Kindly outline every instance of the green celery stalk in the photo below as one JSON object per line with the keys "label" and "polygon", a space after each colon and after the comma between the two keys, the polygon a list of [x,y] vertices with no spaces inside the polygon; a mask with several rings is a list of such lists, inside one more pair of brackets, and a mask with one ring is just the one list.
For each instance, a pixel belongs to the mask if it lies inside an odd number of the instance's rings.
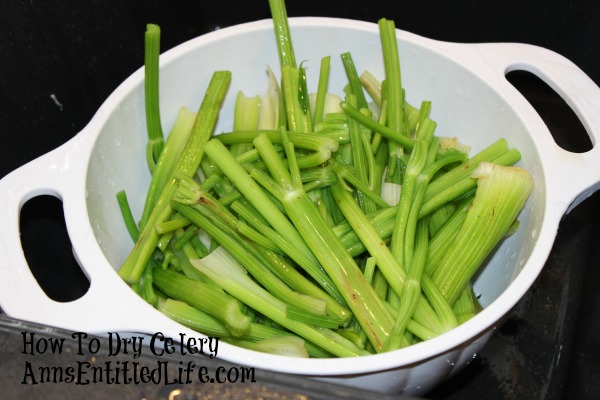
{"label": "green celery stalk", "polygon": [[[175,173],[191,177],[195,174],[203,157],[205,145],[212,134],[221,106],[231,79],[231,73],[227,71],[216,71],[212,77],[205,95],[198,112],[192,129],[192,133],[175,167]],[[156,224],[166,221],[172,213],[170,202],[172,197],[176,190],[176,182],[174,178],[168,181],[159,197],[146,225],[142,229],[139,239],[118,272],[120,277],[130,284],[137,282],[140,278],[143,270],[158,243],[158,235],[154,228]]]}
{"label": "green celery stalk", "polygon": [[[407,137],[405,126],[405,117],[403,112],[404,94],[402,83],[400,61],[395,26],[394,21],[381,18],[378,23],[384,63],[385,79],[385,87],[386,117],[387,126],[391,132],[394,132],[401,137]],[[387,175],[393,177],[398,174],[398,163],[402,156],[402,147],[407,147],[399,141],[391,140],[388,145],[390,161],[388,168]],[[374,130],[384,136],[382,130]]]}
{"label": "green celery stalk", "polygon": [[406,229],[411,208],[413,204],[415,188],[417,179],[424,169],[427,158],[428,143],[422,140],[417,140],[410,157],[407,166],[404,180],[402,184],[402,190],[395,223],[394,230],[391,237],[391,250],[393,255],[406,267],[411,262],[408,259],[405,242],[411,238],[407,236]]}
{"label": "green celery stalk", "polygon": [[[266,339],[282,337],[295,338],[294,334],[288,331],[258,323],[252,322],[247,332],[241,337],[234,339],[223,322],[204,312],[191,306],[184,302],[172,299],[166,299],[158,304],[157,308],[160,312],[185,326],[202,333],[210,337],[217,337],[227,342],[248,348],[247,343],[260,341]],[[304,342],[304,346],[309,355],[312,357],[322,358],[331,357],[331,354],[326,352],[309,342]]]}
{"label": "green celery stalk", "polygon": [[325,111],[325,103],[327,95],[327,90],[329,77],[330,67],[330,56],[326,56],[321,59],[319,79],[318,88],[315,103],[313,119],[313,126],[317,126],[323,119]]}
{"label": "green celery stalk", "polygon": [[403,117],[403,106],[402,85],[401,72],[395,26],[393,21],[381,18],[378,22],[384,60],[385,77],[387,88],[387,111],[388,127],[393,131],[404,134]]}
{"label": "green celery stalk", "polygon": [[[259,113],[261,106],[260,96],[254,96],[250,97],[245,95],[240,90],[237,95],[234,110],[234,117],[233,128],[234,132],[250,130],[254,130],[258,129]],[[235,157],[237,157],[246,152],[252,149],[252,145],[239,143],[231,146],[230,150]]]}
{"label": "green celery stalk", "polygon": [[122,190],[117,193],[117,200],[127,229],[130,236],[135,243],[139,236],[139,230],[137,226],[133,216],[127,199],[126,192]]}
{"label": "green celery stalk", "polygon": [[288,66],[282,66],[282,91],[285,107],[288,126],[291,131],[306,133],[312,132],[312,122],[309,107],[309,102],[305,79],[305,72],[303,68],[295,68]]}
{"label": "green celery stalk", "polygon": [[192,306],[212,315],[225,323],[233,336],[241,336],[248,330],[251,322],[250,318],[243,313],[240,302],[226,293],[221,289],[187,277],[179,273],[169,269],[155,268],[153,276],[155,285],[164,293],[170,297],[187,303]]}
{"label": "green celery stalk", "polygon": [[340,106],[344,112],[345,112],[351,117],[355,119],[365,126],[373,131],[378,133],[389,140],[390,140],[390,144],[397,144],[409,150],[414,146],[414,140],[393,129],[381,124],[362,113],[357,109],[346,102],[342,102]]}
{"label": "green celery stalk", "polygon": [[293,162],[295,158],[293,143],[285,140],[286,136],[284,131],[282,134],[291,176],[291,187],[282,200],[282,204],[288,216],[314,255],[331,278],[340,292],[375,349],[381,351],[392,324],[391,318],[382,301],[365,279],[354,259],[348,254],[326,222],[321,217],[315,204],[298,183],[299,178],[293,178],[300,174]]}
{"label": "green celery stalk", "polygon": [[160,195],[174,172],[177,162],[182,153],[191,134],[193,125],[196,118],[196,114],[185,107],[181,107],[157,162],[151,180],[146,198],[140,223],[140,227],[143,229]]}
{"label": "green celery stalk", "polygon": [[482,308],[474,292],[471,284],[468,284],[466,288],[463,291],[454,305],[453,310],[456,316],[457,321],[460,325],[465,322],[474,316],[482,310]]}
{"label": "green celery stalk", "polygon": [[416,231],[415,247],[414,256],[407,274],[407,278],[403,286],[401,301],[396,320],[393,328],[384,347],[385,351],[393,350],[402,347],[402,340],[409,321],[411,319],[418,308],[418,303],[421,298],[421,279],[427,251],[428,239],[427,220],[421,220],[418,225]]}
{"label": "green celery stalk", "polygon": [[[374,164],[373,155],[370,144],[365,132],[359,122],[350,117],[348,123],[351,142],[352,163],[357,180],[365,186],[371,191],[370,183],[373,178],[374,170]],[[373,211],[377,208],[372,199],[364,194],[362,188],[358,188],[356,195],[360,205],[367,213]],[[359,107],[359,99],[354,95],[348,95],[347,100],[351,105]],[[363,95],[363,102],[366,102]]]}
{"label": "green celery stalk", "polygon": [[343,302],[341,294],[319,264],[298,232],[287,218],[244,169],[233,157],[221,142],[216,138],[208,142],[206,148],[207,154],[253,206],[258,210],[263,218],[268,221],[272,228],[282,236],[297,252],[298,257],[293,259],[311,276],[334,298],[338,301]]}
{"label": "green celery stalk", "polygon": [[[379,269],[386,279],[391,289],[400,297],[402,297],[405,283],[407,280],[407,271],[393,254],[370,222],[360,209],[350,194],[338,185],[332,185],[331,190],[333,195],[350,225],[371,256],[375,258]],[[415,315],[415,320],[432,331],[440,331],[440,324],[436,315],[430,312],[424,298],[419,300],[417,311]]]}
{"label": "green celery stalk", "polygon": [[467,211],[473,199],[470,197],[458,205],[453,213],[443,226],[439,230],[436,234],[431,237],[425,269],[426,274],[432,275],[442,258],[452,244],[455,237],[465,220]]}
{"label": "green celery stalk", "polygon": [[350,53],[346,52],[341,55],[341,57],[351,90],[351,92],[356,98],[356,107],[359,109],[364,109],[368,108],[368,104],[365,97],[360,79],[357,72],[354,62]]}
{"label": "green celery stalk", "polygon": [[[293,143],[300,148],[308,151],[309,153],[298,157],[299,166],[304,169],[321,165],[331,158],[332,154],[339,149],[340,138],[328,137],[325,135],[310,133],[290,132],[289,136]],[[264,134],[268,136],[271,141],[276,144],[281,144],[280,131],[268,130],[264,131],[260,130],[254,131],[247,131],[227,133],[218,135],[218,139],[224,146],[229,146],[239,142],[253,142],[259,135]],[[344,134],[341,140],[348,139]]]}
{"label": "green celery stalk", "polygon": [[477,269],[510,228],[524,205],[533,187],[533,180],[529,173],[520,167],[507,167],[485,162],[480,164],[473,174],[477,181],[477,190],[472,205],[467,212],[466,219],[448,251],[442,259],[433,274],[432,279],[450,305],[454,304]]}
{"label": "green celery stalk", "polygon": [[147,130],[148,136],[147,153],[147,160],[150,171],[153,173],[156,164],[162,151],[164,140],[161,121],[159,103],[159,66],[160,44],[160,27],[155,24],[147,24],[146,28],[145,37],[144,68],[145,77],[144,81],[145,93],[145,103]]}
{"label": "green celery stalk", "polygon": [[275,33],[275,36],[278,48],[278,52],[280,59],[280,63],[282,67],[288,66],[294,68],[296,67],[296,61],[293,48],[288,21],[287,12],[284,0],[269,0],[270,11],[273,21]]}
{"label": "green celery stalk", "polygon": [[247,276],[243,267],[230,255],[219,246],[213,252],[203,259],[191,260],[195,266],[229,293],[253,309],[257,310],[280,325],[333,354],[342,357],[364,355],[368,353],[358,348],[349,341],[329,329],[320,328],[286,317],[286,305],[261,287],[254,281]]}
{"label": "green celery stalk", "polygon": [[325,315],[326,301],[312,297],[293,291],[263,264],[259,257],[259,252],[249,243],[244,243],[244,240],[233,230],[227,228],[226,224],[221,222],[213,215],[212,218],[207,218],[207,214],[202,214],[203,207],[201,205],[192,207],[178,203],[180,204],[172,204],[174,208],[194,222],[198,226],[206,232],[235,258],[239,263],[243,265],[252,276],[271,293],[285,303],[290,304],[316,314]]}
{"label": "green celery stalk", "polygon": [[382,108],[383,102],[382,104],[381,84],[373,74],[369,71],[365,71],[360,75],[359,79],[362,85],[378,107]]}
{"label": "green celery stalk", "polygon": [[[264,258],[269,264],[271,269],[278,277],[295,290],[310,296],[326,300],[327,304],[326,308],[328,314],[336,317],[342,321],[349,319],[351,315],[349,311],[337,302],[320,287],[311,282],[299,271],[293,266],[278,252],[271,251],[264,248],[258,248]],[[256,216],[247,204],[237,201],[232,204],[232,210],[236,211],[239,215],[279,248],[283,247],[282,253],[287,254],[290,252],[283,243],[287,242],[272,229],[266,225],[266,221],[261,218]]]}

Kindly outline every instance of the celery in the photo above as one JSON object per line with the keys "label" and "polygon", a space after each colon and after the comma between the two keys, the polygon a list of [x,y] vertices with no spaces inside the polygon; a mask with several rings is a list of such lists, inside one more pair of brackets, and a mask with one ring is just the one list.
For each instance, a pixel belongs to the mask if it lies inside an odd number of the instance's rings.
{"label": "celery", "polygon": [[401,73],[396,34],[394,21],[381,19],[378,21],[384,58],[385,76],[388,92],[386,97],[387,103],[388,126],[393,131],[404,134],[402,106],[403,102]]}
{"label": "celery", "polygon": [[[390,316],[371,286],[367,284],[361,272],[353,259],[347,253],[331,229],[319,215],[315,205],[302,189],[295,183],[298,172],[294,165],[290,163],[291,185],[282,203],[290,219],[301,234],[304,240],[338,288],[375,349],[381,350],[388,334],[391,323]],[[293,143],[289,142],[284,146],[289,163],[294,160],[294,150]]]}
{"label": "celery", "polygon": [[[259,112],[261,105],[260,96],[255,96],[249,97],[244,95],[240,90],[237,95],[234,110],[233,130],[236,132],[251,130],[255,130],[258,128]],[[232,146],[230,150],[235,157],[237,157],[246,152],[252,149],[252,145],[239,143]]]}
{"label": "celery", "polygon": [[267,68],[268,82],[267,90],[261,99],[258,118],[257,128],[261,130],[276,129],[282,126],[286,126],[285,113],[282,112],[282,104],[283,100],[281,94],[281,90],[273,71],[269,68]]}
{"label": "celery", "polygon": [[259,257],[258,251],[254,248],[252,244],[248,243],[234,231],[218,220],[215,216],[209,217],[210,214],[201,214],[202,207],[191,208],[191,207],[179,204],[173,204],[174,208],[192,220],[241,263],[245,266],[246,270],[260,283],[276,297],[285,302],[313,313],[318,314],[325,314],[326,301],[298,293],[293,291],[268,269],[262,262]]}
{"label": "celery", "polygon": [[[382,18],[379,22],[385,77],[381,82],[367,70],[360,77],[349,51],[340,55],[348,79],[343,98],[328,92],[330,56],[322,57],[317,93],[309,95],[305,67],[296,63],[284,0],[269,0],[280,61],[281,88],[273,71],[267,66],[268,87],[263,97],[237,94],[232,131],[215,135],[214,127],[232,75],[226,71],[215,72],[197,114],[183,107],[161,151],[149,156],[152,179],[138,228],[122,191],[117,198],[135,246],[118,273],[143,299],[178,322],[241,347],[294,357],[349,357],[388,351],[433,338],[474,316],[481,308],[471,288],[471,278],[500,241],[520,227],[517,218],[532,188],[531,176],[515,165],[521,155],[501,138],[467,160],[469,148],[456,139],[435,136],[436,122],[430,118],[432,103],[424,100],[417,108],[405,101],[394,22]],[[148,135],[158,116],[157,75],[147,74]],[[157,66],[156,54],[147,67]],[[150,135],[147,149],[155,149]]]}
{"label": "celery", "polygon": [[359,78],[361,83],[367,92],[376,104],[380,107],[383,105],[381,95],[381,83],[377,79],[372,73],[368,71],[364,71]]}
{"label": "celery", "polygon": [[263,218],[269,222],[275,231],[279,233],[291,246],[296,252],[290,255],[331,295],[338,300],[343,298],[339,290],[325,273],[313,254],[309,250],[299,233],[280,210],[262,190],[243,168],[233,157],[218,139],[212,139],[207,144],[205,149],[208,156],[214,161],[252,205],[258,210]]}
{"label": "celery", "polygon": [[[298,338],[292,333],[286,330],[279,329],[255,322],[251,323],[249,329],[241,336],[237,338],[233,338],[229,330],[222,321],[198,309],[191,306],[184,302],[172,299],[166,299],[158,303],[157,309],[162,313],[185,326],[195,330],[200,331],[211,337],[217,337],[225,341],[243,347],[248,348],[259,349],[249,344],[269,339],[273,339],[278,338],[278,345],[273,348],[275,354],[283,354],[277,350],[283,348],[288,344],[286,340],[282,340],[283,337],[288,337],[295,346]],[[322,358],[332,356],[313,344],[303,341],[304,353],[308,353],[309,356]],[[268,350],[263,347],[261,351]]]}
{"label": "celery", "polygon": [[127,198],[125,191],[119,191],[117,194],[117,198],[122,215],[127,229],[130,236],[135,243],[139,236],[139,230],[137,226],[131,211]]}
{"label": "celery", "polygon": [[432,275],[440,260],[448,250],[452,244],[453,240],[464,222],[469,205],[471,204],[472,198],[468,198],[455,208],[456,209],[443,225],[430,240],[430,244],[426,263],[425,270],[428,275]]}
{"label": "celery", "polygon": [[144,83],[145,87],[145,97],[146,119],[148,136],[147,153],[147,160],[150,171],[153,172],[156,164],[162,151],[164,140],[160,115],[159,104],[159,64],[160,42],[160,27],[155,24],[147,24],[145,35],[144,69],[145,75]]}
{"label": "celery", "polygon": [[[223,100],[231,78],[231,73],[227,71],[217,71],[213,75],[192,128],[192,133],[175,167],[175,172],[188,176],[193,176],[198,168],[204,153],[204,145],[212,133]],[[158,240],[158,235],[154,229],[155,225],[168,219],[172,212],[170,201],[175,189],[175,182],[172,178],[166,185],[148,219],[147,224],[143,227],[138,241],[118,272],[122,279],[131,284],[138,281],[147,262],[155,248]]]}
{"label": "celery", "polygon": [[424,217],[450,201],[455,200],[476,187],[477,180],[470,175],[480,163],[484,161],[491,162],[495,164],[507,166],[512,165],[519,161],[521,156],[519,151],[515,149],[509,149],[506,140],[500,139],[487,147],[460,166],[444,174],[429,185],[425,194],[424,201],[419,216]]}
{"label": "celery", "polygon": [[403,286],[402,291],[401,302],[394,326],[385,344],[384,349],[388,351],[402,347],[402,340],[409,321],[413,316],[417,309],[419,300],[421,296],[421,278],[427,250],[428,242],[427,220],[421,220],[417,228],[416,237],[415,255],[411,262],[407,278]]}
{"label": "celery", "polygon": [[196,116],[196,114],[185,107],[181,107],[158,160],[153,174],[151,180],[143,210],[140,226],[143,229],[159,197],[173,173],[175,169],[177,161],[181,155],[186,144],[189,139]]}
{"label": "celery", "polygon": [[[337,186],[332,186],[332,192],[343,213],[361,241],[372,256],[376,259],[379,269],[386,279],[392,289],[398,296],[402,296],[407,276],[406,270],[399,261],[395,258],[390,250],[358,207],[348,192]],[[439,330],[439,324],[436,316],[431,314],[423,301],[419,308],[419,314],[416,315],[417,321],[421,322],[433,331]]]}
{"label": "celery", "polygon": [[288,66],[282,66],[282,91],[286,108],[286,116],[289,128],[293,131],[307,133],[312,131],[312,122],[309,107],[309,101],[305,84],[305,72],[303,68],[295,68]]}
{"label": "celery", "polygon": [[343,110],[350,116],[358,121],[365,126],[377,133],[390,140],[390,144],[394,143],[411,150],[414,145],[414,140],[387,126],[383,125],[363,114],[357,109],[346,102],[342,102],[340,105]]}
{"label": "celery", "polygon": [[453,311],[456,315],[457,323],[463,323],[470,319],[482,310],[482,308],[478,301],[476,296],[473,290],[472,285],[468,284],[454,304]]}
{"label": "celery", "polygon": [[345,51],[341,56],[344,67],[349,81],[349,85],[351,88],[351,92],[356,98],[356,107],[359,109],[365,109],[368,107],[365,95],[364,94],[359,76],[356,70],[354,62],[350,53]]}
{"label": "celery", "polygon": [[533,187],[533,181],[528,172],[519,167],[506,167],[484,162],[473,173],[473,177],[477,179],[477,190],[472,205],[467,212],[466,219],[448,251],[435,269],[432,278],[436,285],[441,291],[449,304],[453,305],[456,301],[477,269],[492,250],[506,234],[524,205]]}
{"label": "celery", "polygon": [[[393,21],[382,18],[378,22],[384,63],[386,92],[385,93],[387,126],[391,132],[395,132],[400,137],[406,137],[403,111],[404,95],[402,84],[400,63],[395,25]],[[399,141],[393,140],[389,142],[389,153],[390,161],[387,172],[388,176],[393,177],[399,174],[398,167],[398,163],[402,157],[403,147],[408,147]],[[380,130],[374,130],[383,135],[385,134]]]}
{"label": "celery", "polygon": [[325,105],[326,100],[327,96],[327,88],[329,76],[330,66],[330,56],[326,56],[321,59],[320,71],[318,88],[315,103],[313,117],[313,126],[318,125],[323,119],[323,115],[326,114]]}
{"label": "celery", "polygon": [[308,352],[305,347],[304,340],[296,336],[291,336],[288,335],[284,336],[280,336],[267,338],[257,341],[229,340],[229,343],[242,347],[253,350],[284,356],[306,358],[308,357]]}
{"label": "celery", "polygon": [[249,306],[270,318],[282,326],[338,356],[354,356],[368,354],[347,340],[327,329],[320,328],[286,317],[286,305],[259,286],[247,276],[243,267],[239,264],[226,252],[219,247],[208,256],[200,260],[193,261],[196,267],[220,285],[225,290]]}
{"label": "celery", "polygon": [[275,36],[278,48],[278,51],[281,67],[289,67],[296,68],[296,61],[292,44],[287,15],[287,11],[285,5],[284,0],[269,0],[269,4],[275,31]]}
{"label": "celery", "polygon": [[183,301],[195,307],[212,315],[225,323],[233,336],[241,336],[248,330],[251,320],[242,312],[241,303],[223,291],[200,281],[189,278],[169,269],[155,268],[153,276],[155,285],[163,292],[172,298]]}

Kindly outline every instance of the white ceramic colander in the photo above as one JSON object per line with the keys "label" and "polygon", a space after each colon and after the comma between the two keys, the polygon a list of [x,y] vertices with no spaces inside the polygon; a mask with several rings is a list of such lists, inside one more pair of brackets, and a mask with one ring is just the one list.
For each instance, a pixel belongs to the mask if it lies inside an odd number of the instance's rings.
{"label": "white ceramic colander", "polygon": [[[254,352],[221,343],[218,357],[238,364],[325,379],[378,391],[422,394],[469,362],[536,279],[550,252],[561,216],[597,189],[600,181],[600,150],[597,145],[600,129],[600,89],[577,67],[556,53],[537,47],[519,44],[460,44],[434,41],[398,30],[403,82],[409,103],[432,100],[432,118],[438,122],[437,135],[458,136],[461,141],[471,145],[474,153],[502,136],[523,153],[520,165],[529,170],[535,179],[535,189],[520,217],[520,230],[503,243],[473,284],[485,309],[470,321],[432,340],[393,352],[353,359],[296,359]],[[9,316],[63,328],[102,335],[110,331],[153,333],[158,331],[175,338],[181,332],[194,337],[200,335],[168,319],[145,303],[115,273],[132,247],[114,196],[121,188],[127,192],[134,214],[140,216],[150,176],[145,161],[146,142],[142,69],[137,71],[113,92],[87,126],[68,143],[7,175],[0,183],[0,306]],[[277,70],[279,64],[271,19],[219,30],[182,44],[161,56],[161,109],[164,126],[170,128],[181,105],[197,110],[213,70],[230,69],[234,77],[216,131],[231,131],[233,103],[238,89],[249,95],[265,92],[267,64]],[[49,299],[38,285],[26,263],[19,237],[19,215],[22,205],[31,198],[43,194],[55,195],[63,201],[66,223],[75,254],[91,283],[88,292],[76,301],[61,303]],[[349,50],[359,71],[368,70],[383,78],[383,68],[377,24],[328,18],[290,18],[290,23],[297,59],[306,61],[309,84],[315,85],[321,56],[332,55],[331,91],[341,93],[346,78],[338,55]],[[580,118],[595,147],[584,154],[569,153],[558,147],[536,111],[504,77],[511,70],[532,71],[562,96]]]}

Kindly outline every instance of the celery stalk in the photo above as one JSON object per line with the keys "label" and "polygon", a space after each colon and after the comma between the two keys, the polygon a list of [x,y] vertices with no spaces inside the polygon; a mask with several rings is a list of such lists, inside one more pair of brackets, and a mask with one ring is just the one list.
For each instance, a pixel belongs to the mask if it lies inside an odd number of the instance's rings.
{"label": "celery stalk", "polygon": [[[190,177],[196,173],[204,153],[205,144],[213,132],[219,111],[231,79],[231,73],[227,71],[216,71],[212,77],[205,95],[198,112],[192,129],[192,133],[175,167],[175,172]],[[155,229],[155,225],[168,219],[172,212],[170,201],[176,189],[175,179],[170,179],[159,197],[146,225],[142,229],[139,239],[118,272],[119,276],[131,285],[140,279],[143,270],[156,246],[159,237]]]}
{"label": "celery stalk", "polygon": [[160,155],[156,163],[155,169],[151,179],[150,186],[148,190],[140,223],[140,227],[143,229],[160,195],[171,177],[176,166],[177,161],[181,155],[191,134],[196,114],[185,107],[181,107]]}
{"label": "celery stalk", "polygon": [[321,122],[325,113],[325,105],[327,94],[327,88],[329,79],[330,63],[330,56],[326,56],[321,59],[319,81],[314,110],[313,115],[313,126],[315,126]]}
{"label": "celery stalk", "polygon": [[[295,177],[298,173],[293,163],[289,164],[292,186],[283,199],[282,204],[288,216],[314,255],[339,289],[345,300],[373,346],[377,351],[381,350],[391,327],[391,317],[372,287],[368,284],[356,263],[348,254],[326,222],[321,218],[318,210],[308,195],[298,185],[294,185]],[[295,160],[293,143],[284,144],[288,161]],[[283,135],[285,141],[285,133]]]}
{"label": "celery stalk", "polygon": [[207,154],[229,178],[246,198],[250,202],[279,234],[297,250],[299,256],[295,260],[310,275],[333,297],[338,301],[343,298],[340,293],[308,248],[299,233],[280,210],[262,190],[245,170],[233,157],[221,142],[217,139],[212,139],[207,144],[205,149]]}
{"label": "celery stalk", "polygon": [[355,356],[369,354],[358,348],[352,343],[330,330],[316,327],[296,320],[291,319],[286,316],[286,305],[261,287],[248,277],[243,267],[239,264],[226,252],[219,247],[205,258],[192,261],[196,267],[220,285],[223,289],[249,306],[265,315],[282,326],[328,351],[338,356]]}
{"label": "celery stalk", "polygon": [[250,326],[250,320],[242,311],[240,302],[227,294],[222,289],[213,287],[202,282],[188,278],[181,274],[169,269],[155,268],[153,276],[155,285],[163,292],[172,298],[183,301],[197,308],[210,314],[224,322],[231,332],[233,336],[239,336],[244,334]]}
{"label": "celery stalk", "polygon": [[147,24],[145,35],[144,70],[145,103],[147,130],[148,134],[147,153],[147,160],[150,171],[153,173],[156,164],[162,151],[164,140],[159,107],[159,66],[160,44],[160,37],[161,31],[159,26],[155,24]]}
{"label": "celery stalk", "polygon": [[466,219],[448,251],[442,259],[431,277],[451,306],[454,304],[469,281],[484,260],[504,236],[511,226],[524,205],[533,187],[533,181],[529,173],[520,167],[507,167],[485,162],[480,164],[473,174],[477,181],[477,190],[471,207],[467,212]]}
{"label": "celery stalk", "polygon": [[[400,297],[402,297],[405,283],[407,280],[407,272],[405,267],[394,256],[384,241],[382,241],[379,235],[347,191],[343,190],[338,184],[331,187],[333,195],[352,228],[371,256],[375,258],[379,269],[386,279],[391,289]],[[425,298],[419,301],[418,311],[415,317],[416,321],[433,331],[440,331],[440,325],[436,315],[432,314],[425,304]]]}
{"label": "celery stalk", "polygon": [[126,192],[122,190],[117,193],[117,200],[127,229],[130,236],[135,243],[139,236],[139,230],[137,226],[133,216],[127,199]]}

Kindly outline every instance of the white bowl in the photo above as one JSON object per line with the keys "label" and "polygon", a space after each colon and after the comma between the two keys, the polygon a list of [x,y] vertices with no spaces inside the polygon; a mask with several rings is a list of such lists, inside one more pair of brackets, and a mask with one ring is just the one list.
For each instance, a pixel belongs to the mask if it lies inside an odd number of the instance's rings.
{"label": "white bowl", "polygon": [[[486,342],[495,329],[536,279],[551,249],[561,216],[598,188],[600,166],[599,147],[582,154],[569,153],[558,147],[534,109],[504,78],[509,70],[520,69],[535,73],[558,92],[577,113],[596,145],[600,132],[600,90],[581,70],[556,53],[537,47],[520,44],[462,44],[438,42],[398,30],[403,83],[410,103],[432,100],[432,118],[438,122],[437,135],[458,136],[462,142],[471,145],[474,153],[502,136],[522,152],[521,165],[532,173],[536,186],[521,216],[520,230],[502,244],[473,283],[485,310],[456,329],[423,343],[388,353],[349,359],[298,359],[260,353],[220,343],[218,357],[238,364],[333,381],[378,391],[423,394],[467,364]],[[140,216],[150,176],[145,161],[146,139],[144,109],[143,74],[141,68],[118,87],[102,106],[87,127],[68,143],[11,173],[0,182],[0,191],[4,194],[0,214],[0,307],[10,316],[77,331],[100,334],[115,331],[152,334],[159,331],[171,337],[200,335],[170,320],[146,304],[115,274],[132,247],[114,196],[119,190],[126,190],[135,215]],[[231,130],[233,104],[237,90],[250,94],[262,94],[266,87],[266,65],[278,71],[279,64],[271,19],[219,30],[182,44],[161,56],[160,94],[162,119],[167,132],[181,106],[197,110],[213,70],[231,69],[233,77],[216,132]],[[91,283],[85,296],[70,303],[58,303],[48,298],[37,284],[26,263],[19,241],[19,211],[26,200],[41,194],[53,194],[63,199],[66,221],[74,252]],[[321,56],[332,55],[331,91],[341,93],[346,78],[338,55],[349,50],[359,71],[367,70],[384,77],[377,24],[328,18],[290,18],[290,23],[297,60],[306,60],[309,87],[315,88]]]}

